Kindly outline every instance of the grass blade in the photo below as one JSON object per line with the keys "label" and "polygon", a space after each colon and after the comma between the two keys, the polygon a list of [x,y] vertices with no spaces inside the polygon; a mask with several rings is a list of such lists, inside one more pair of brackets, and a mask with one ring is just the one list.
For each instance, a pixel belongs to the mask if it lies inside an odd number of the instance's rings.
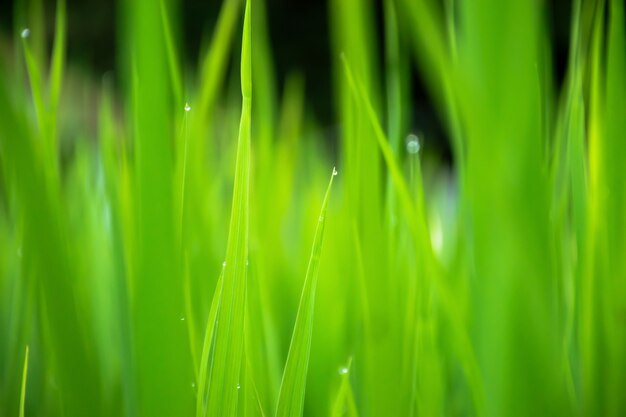
{"label": "grass blade", "polygon": [[221,300],[223,284],[223,268],[215,290],[212,302],[211,307],[207,321],[204,341],[200,366],[200,371],[198,379],[198,392],[196,406],[196,417],[206,416],[207,381],[211,372],[209,368],[210,355],[214,340],[216,320],[218,313],[220,300]]}
{"label": "grass blade", "polygon": [[283,377],[280,390],[276,417],[290,417],[301,416],[303,411],[305,389],[312,335],[316,285],[323,239],[326,213],[328,202],[333,180],[337,173],[334,168],[323,202],[316,231],[311,255],[304,284]]}
{"label": "grass blade", "polygon": [[251,43],[250,0],[246,4],[244,23],[241,59],[241,85],[243,101],[237,150],[237,157],[231,218],[224,271],[224,278],[219,311],[217,315],[214,353],[212,363],[212,371],[209,376],[207,416],[234,416],[237,412],[239,379],[244,345],[244,328],[248,243],[250,160],[251,96]]}
{"label": "grass blade", "polygon": [[[129,32],[132,40],[130,44],[133,62],[131,84],[135,108],[134,119],[135,124],[134,159],[137,232],[137,258],[133,305],[134,335],[137,366],[139,407],[141,415],[158,416],[189,415],[193,412],[194,400],[190,386],[193,379],[193,368],[188,346],[185,323],[179,320],[184,308],[184,288],[182,280],[177,278],[177,273],[182,270],[180,257],[176,254],[175,193],[173,186],[174,167],[170,133],[171,101],[169,91],[162,87],[168,85],[167,55],[159,3],[152,0],[140,0],[126,5],[131,13]],[[163,94],[154,94],[155,89],[163,90]]]}
{"label": "grass blade", "polygon": [[50,71],[50,100],[52,117],[56,119],[56,112],[60,96],[66,46],[66,11],[65,0],[58,0],[56,14],[55,35],[53,52]]}
{"label": "grass blade", "polygon": [[30,347],[26,346],[24,364],[23,369],[22,382],[20,400],[19,417],[24,417],[25,399],[27,378],[28,366],[29,348]]}
{"label": "grass blade", "polygon": [[161,16],[165,40],[171,81],[175,102],[175,107],[178,109],[182,107],[183,103],[183,85],[177,50],[174,41],[174,37],[172,32],[172,28],[165,0],[160,0],[160,6]]}
{"label": "grass blade", "polygon": [[347,59],[343,57],[345,73],[354,97],[362,103],[373,129],[384,159],[387,166],[400,203],[400,209],[407,220],[412,237],[415,241],[416,257],[424,262],[423,270],[427,279],[431,280],[441,300],[443,310],[451,321],[454,335],[458,343],[457,348],[466,376],[471,386],[474,405],[477,409],[479,414],[483,403],[483,399],[481,378],[474,351],[470,341],[468,333],[462,322],[462,315],[451,291],[443,280],[441,268],[433,254],[424,203],[421,181],[417,181],[417,195],[414,202],[408,185],[404,177],[369,99],[362,85],[357,83]]}

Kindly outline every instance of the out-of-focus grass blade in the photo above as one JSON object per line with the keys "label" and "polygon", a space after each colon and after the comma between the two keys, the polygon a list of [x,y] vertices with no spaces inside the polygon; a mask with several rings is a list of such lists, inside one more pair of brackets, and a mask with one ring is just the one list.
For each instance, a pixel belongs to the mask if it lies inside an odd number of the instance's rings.
{"label": "out-of-focus grass blade", "polygon": [[64,65],[66,44],[66,9],[65,0],[57,0],[57,4],[54,43],[50,72],[50,111],[53,119],[52,122],[56,127],[56,117],[62,82],[62,77]]}
{"label": "out-of-focus grass blade", "polygon": [[23,368],[22,381],[20,399],[19,413],[19,417],[24,417],[25,401],[26,394],[27,378],[28,366],[29,348],[27,345],[25,351],[25,356]]}
{"label": "out-of-focus grass blade", "polygon": [[[193,380],[193,369],[184,322],[179,319],[184,309],[183,281],[176,276],[182,269],[180,258],[176,252],[176,236],[173,149],[171,142],[171,103],[168,85],[167,54],[159,2],[151,0],[138,0],[124,4],[131,13],[128,30],[131,40],[127,42],[133,61],[130,68],[135,128],[134,159],[136,202],[135,212],[137,223],[137,257],[132,309],[138,393],[140,414],[154,416],[190,415],[195,401],[190,386]],[[157,94],[153,93],[159,89],[164,90]]]}
{"label": "out-of-focus grass blade", "polygon": [[163,28],[166,46],[169,68],[170,76],[175,102],[175,108],[178,109],[182,108],[184,102],[183,95],[183,87],[178,55],[174,41],[174,38],[168,10],[164,0],[160,0],[160,9]]}
{"label": "out-of-focus grass blade", "polygon": [[405,127],[406,117],[407,93],[408,75],[407,71],[408,67],[403,54],[400,52],[403,45],[401,41],[395,0],[385,0],[384,5],[385,29],[387,80],[387,122],[388,126],[387,133],[392,150],[397,154],[401,141],[402,131]]}
{"label": "out-of-focus grass blade", "polygon": [[208,382],[208,399],[206,416],[234,416],[237,412],[239,379],[244,345],[244,326],[248,248],[250,159],[251,104],[252,96],[251,41],[251,18],[250,14],[251,0],[247,0],[244,21],[241,61],[241,87],[243,100],[239,133],[232,208],[224,272],[224,278],[219,311],[217,317],[215,332],[215,347]]}
{"label": "out-of-focus grass blade", "polygon": [[441,268],[432,252],[430,234],[427,223],[421,180],[418,181],[416,203],[414,202],[405,179],[402,175],[401,171],[365,91],[354,77],[347,59],[343,57],[344,67],[352,92],[356,99],[362,102],[366,111],[389,171],[400,202],[400,207],[408,223],[411,234],[415,242],[416,257],[424,262],[423,270],[427,279],[432,280],[441,300],[444,311],[451,320],[455,339],[459,343],[456,347],[472,392],[474,404],[479,414],[482,407],[483,399],[481,378],[473,348],[467,332],[462,322],[462,316],[452,294],[443,280]]}
{"label": "out-of-focus grass blade", "polygon": [[[70,257],[66,232],[66,220],[61,208],[60,193],[56,183],[49,181],[47,174],[52,172],[48,161],[35,148],[36,141],[28,128],[23,113],[18,112],[7,91],[4,74],[0,73],[0,153],[5,173],[10,181],[10,192],[15,193],[17,213],[23,224],[23,250],[29,276],[33,277],[37,290],[38,310],[43,336],[49,349],[46,353],[49,357],[47,370],[57,377],[68,417],[89,414],[88,410],[95,410],[92,415],[99,415],[99,398],[97,394],[100,384],[94,364],[92,339],[88,338],[82,325],[90,322],[88,317],[79,317],[76,307],[78,307],[75,283],[75,270],[69,261]],[[93,382],[87,386],[82,383],[85,379]]]}
{"label": "out-of-focus grass blade", "polygon": [[207,54],[202,61],[200,72],[200,88],[198,106],[199,119],[207,117],[207,112],[211,110],[217,97],[217,93],[225,71],[227,62],[226,57],[229,51],[242,0],[228,0],[223,3],[210,47]]}
{"label": "out-of-focus grass blade", "polygon": [[[24,33],[22,36],[22,41],[31,90],[33,100],[40,134],[44,137],[46,130],[46,112],[42,89],[43,88],[42,75],[42,70],[31,49],[28,37],[31,35],[24,36]],[[45,151],[49,152],[46,146]]]}
{"label": "out-of-focus grass blade", "polygon": [[[486,416],[513,415],[571,415],[572,411],[567,391],[563,362],[561,313],[556,307],[560,300],[558,266],[551,226],[544,123],[546,105],[539,82],[538,69],[546,68],[546,53],[541,47],[545,34],[545,19],[538,2],[503,2],[496,0],[482,0],[474,2],[459,2],[459,25],[462,29],[458,68],[462,68],[464,82],[462,114],[467,140],[467,180],[463,197],[469,206],[468,223],[471,228],[471,253],[474,266],[470,280],[471,306],[469,325],[484,386]],[[542,384],[546,389],[536,390]]]}
{"label": "out-of-focus grass blade", "polygon": [[[626,364],[624,353],[626,346],[626,337],[624,333],[624,315],[626,303],[626,262],[624,256],[626,245],[626,217],[624,208],[626,204],[626,179],[623,156],[626,151],[624,136],[626,129],[626,119],[624,112],[626,105],[626,37],[623,2],[612,0],[608,4],[609,19],[606,34],[606,71],[604,81],[594,86],[603,106],[596,109],[592,126],[597,128],[591,132],[589,141],[591,189],[590,205],[591,213],[589,240],[595,245],[587,251],[591,258],[584,291],[587,305],[586,322],[582,341],[586,389],[583,396],[586,414],[616,416],[622,414],[626,404],[620,388],[625,384]],[[601,60],[600,56],[594,56],[594,61]],[[603,26],[597,23],[600,31]],[[600,73],[599,81],[603,81]]]}
{"label": "out-of-focus grass blade", "polygon": [[427,81],[427,88],[444,116],[447,114],[447,109],[452,101],[453,73],[453,68],[443,29],[444,20],[431,0],[414,1],[410,0],[401,0],[400,16],[404,17],[404,22],[416,53],[417,62],[424,74]]}
{"label": "out-of-focus grass blade", "polygon": [[605,24],[605,2],[601,2],[595,16],[590,44],[589,63],[590,70],[589,95],[588,150],[589,172],[589,197],[587,209],[587,225],[584,258],[584,272],[580,285],[580,296],[579,343],[581,370],[582,412],[587,415],[602,415],[603,398],[600,381],[604,378],[599,372],[599,361],[603,354],[597,341],[601,334],[601,301],[599,292],[602,280],[597,279],[602,271],[595,265],[599,246],[602,253],[606,250],[599,235],[602,216],[600,200],[597,196],[602,186],[602,163],[601,159],[604,121],[604,82],[603,59]]}
{"label": "out-of-focus grass blade", "polygon": [[[385,0],[384,5],[386,56],[387,80],[387,135],[390,141],[390,146],[395,155],[399,155],[401,138],[406,127],[408,103],[407,91],[409,82],[408,65],[404,56],[400,52],[402,45],[398,21],[396,0]],[[395,190],[393,186],[391,176],[387,175],[386,188],[386,213],[388,226],[393,234],[394,219],[397,214]],[[393,246],[395,239],[390,239],[390,253],[397,252]]]}
{"label": "out-of-focus grass blade", "polygon": [[276,417],[296,417],[302,414],[312,335],[316,285],[324,233],[325,222],[327,207],[333,180],[337,173],[334,168],[323,202],[315,235],[311,256],[306,275],[287,359],[282,379],[276,413]]}
{"label": "out-of-focus grass blade", "polygon": [[[254,3],[252,31],[255,42],[255,47],[253,53],[256,68],[253,74],[255,102],[254,116],[259,122],[255,127],[255,140],[258,140],[259,148],[259,161],[267,161],[271,156],[272,139],[274,139],[276,118],[276,85],[273,67],[272,63],[268,29],[267,29],[266,6],[264,0],[259,0]],[[271,184],[270,180],[262,181],[261,184]],[[266,164],[259,164],[260,169]]]}

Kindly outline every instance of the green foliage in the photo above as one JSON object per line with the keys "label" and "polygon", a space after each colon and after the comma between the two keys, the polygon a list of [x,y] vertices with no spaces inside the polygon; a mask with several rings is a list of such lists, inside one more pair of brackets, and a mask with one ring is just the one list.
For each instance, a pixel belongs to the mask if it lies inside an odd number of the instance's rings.
{"label": "green foliage", "polygon": [[[69,13],[64,0],[56,3],[53,39],[45,39],[43,2],[30,0],[16,3],[17,35],[13,59],[0,64],[0,416],[352,416],[620,416],[626,414],[626,256],[626,174],[621,163],[626,153],[626,27],[624,5],[618,0],[573,0],[569,55],[564,82],[554,79],[550,31],[541,1],[384,0],[381,9],[372,0],[328,0],[334,87],[332,92],[340,134],[333,154],[322,137],[325,131],[308,109],[304,81],[307,69],[280,79],[274,70],[265,0],[224,0],[211,37],[201,52],[197,72],[185,67],[175,1],[122,1],[119,46],[123,64],[96,89],[94,111],[76,98],[80,78],[65,61]],[[414,69],[422,81],[453,148],[453,168],[439,162],[432,138],[411,124],[422,105],[409,96]],[[323,191],[328,172],[336,164],[341,172]],[[376,24],[381,22],[382,45],[377,45]]]}

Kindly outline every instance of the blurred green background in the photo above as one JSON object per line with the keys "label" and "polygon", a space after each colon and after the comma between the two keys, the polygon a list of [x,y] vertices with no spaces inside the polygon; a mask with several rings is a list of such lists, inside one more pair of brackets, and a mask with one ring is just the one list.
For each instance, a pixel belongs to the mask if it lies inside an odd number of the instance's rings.
{"label": "blurred green background", "polygon": [[21,0],[0,7],[0,416],[194,416],[623,416],[626,412],[626,197],[626,141],[626,40],[624,6],[621,0],[523,1],[479,0],[339,0],[317,1],[225,0],[213,3],[140,0],[114,2]]}

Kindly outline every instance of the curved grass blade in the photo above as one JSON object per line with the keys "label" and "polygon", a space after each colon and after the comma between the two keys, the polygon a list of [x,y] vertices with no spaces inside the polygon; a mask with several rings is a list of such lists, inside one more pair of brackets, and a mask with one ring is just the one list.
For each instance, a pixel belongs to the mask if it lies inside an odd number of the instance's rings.
{"label": "curved grass blade", "polygon": [[248,245],[249,192],[250,170],[251,89],[251,41],[250,0],[246,4],[244,23],[241,62],[241,84],[243,101],[237,150],[237,157],[231,218],[224,271],[222,291],[215,327],[215,344],[208,381],[208,398],[206,416],[234,416],[237,412],[239,379],[244,345],[244,326]]}
{"label": "curved grass blade", "polygon": [[278,417],[293,417],[302,416],[307,372],[310,353],[312,335],[316,285],[324,233],[326,212],[330,193],[334,177],[338,174],[334,169],[324,198],[315,235],[313,246],[302,293],[283,377],[280,390],[276,415]]}

